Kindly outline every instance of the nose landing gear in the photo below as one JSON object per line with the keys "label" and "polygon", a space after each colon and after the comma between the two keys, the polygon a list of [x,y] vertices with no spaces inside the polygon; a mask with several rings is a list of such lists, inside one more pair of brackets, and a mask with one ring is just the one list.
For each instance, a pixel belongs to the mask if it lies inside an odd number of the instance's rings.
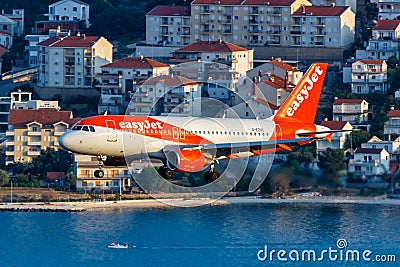
{"label": "nose landing gear", "polygon": [[94,172],[94,176],[97,178],[103,178],[104,176],[104,171],[102,169],[104,165],[104,161],[108,158],[106,156],[101,155],[97,156],[97,157],[99,168],[99,170],[97,170]]}

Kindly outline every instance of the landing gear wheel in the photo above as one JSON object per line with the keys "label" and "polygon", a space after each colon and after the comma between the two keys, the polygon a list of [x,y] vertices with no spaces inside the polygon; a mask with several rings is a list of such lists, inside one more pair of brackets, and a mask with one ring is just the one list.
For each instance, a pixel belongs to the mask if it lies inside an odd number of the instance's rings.
{"label": "landing gear wheel", "polygon": [[94,176],[97,178],[103,178],[104,176],[104,171],[102,170],[97,170],[94,172]]}
{"label": "landing gear wheel", "polygon": [[204,180],[208,183],[209,183],[213,182],[219,178],[220,176],[217,172],[213,171],[208,171],[204,173]]}
{"label": "landing gear wheel", "polygon": [[158,173],[164,178],[169,180],[173,178],[174,172],[170,169],[168,167],[164,166],[165,167],[161,167],[158,169]]}

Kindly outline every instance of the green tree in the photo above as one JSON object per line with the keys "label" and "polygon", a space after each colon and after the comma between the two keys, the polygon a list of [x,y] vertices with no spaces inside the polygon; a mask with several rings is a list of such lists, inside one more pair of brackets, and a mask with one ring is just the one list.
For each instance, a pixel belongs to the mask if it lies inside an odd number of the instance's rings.
{"label": "green tree", "polygon": [[9,177],[8,172],[4,170],[0,170],[0,186],[8,185],[10,180]]}
{"label": "green tree", "polygon": [[327,150],[322,152],[319,155],[319,160],[318,165],[320,169],[324,172],[323,176],[323,180],[337,184],[338,182],[339,184],[338,177],[338,172],[344,168],[345,167],[344,156],[343,152],[341,149],[337,149],[327,148]]}
{"label": "green tree", "polygon": [[366,142],[371,138],[371,134],[369,132],[365,131],[353,131],[348,135],[344,145],[345,148],[352,148],[354,149],[358,147],[361,147],[361,144]]}
{"label": "green tree", "polygon": [[307,165],[311,163],[315,157],[315,150],[316,148],[314,143],[312,144],[300,147],[299,149],[290,153],[287,157],[288,161],[296,160],[298,163],[302,164]]}

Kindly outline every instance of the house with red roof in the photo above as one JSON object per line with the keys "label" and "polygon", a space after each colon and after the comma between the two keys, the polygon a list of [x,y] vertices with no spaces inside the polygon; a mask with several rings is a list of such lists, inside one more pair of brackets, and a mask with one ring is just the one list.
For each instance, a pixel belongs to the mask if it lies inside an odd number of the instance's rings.
{"label": "house with red roof", "polygon": [[381,94],[386,93],[388,85],[387,68],[387,63],[383,60],[356,60],[352,65],[352,81],[351,83],[352,93],[358,94],[379,93]]}
{"label": "house with red roof", "polygon": [[384,60],[388,60],[392,56],[399,58],[399,54],[398,41],[400,37],[400,20],[378,20],[376,25],[372,29],[372,36],[368,43],[367,47],[365,51],[365,59]]}
{"label": "house with red roof", "polygon": [[132,93],[132,100],[128,107],[128,111],[134,114],[140,114],[144,115],[155,114],[173,114],[177,116],[201,116],[201,87],[199,83],[193,80],[178,75],[174,75],[159,75],[151,78],[145,81],[136,92]]}
{"label": "house with red roof", "polygon": [[48,6],[48,14],[45,14],[45,16],[48,16],[49,21],[85,21],[88,28],[90,26],[89,19],[89,4],[79,0],[60,0]]}
{"label": "house with red roof", "polygon": [[99,36],[87,36],[84,34],[78,34],[74,36],[57,36],[51,37],[37,44],[39,46],[38,59],[38,80],[37,85],[41,87],[53,87],[66,89],[71,88],[89,88],[93,87],[96,73],[101,73],[100,67],[108,63],[112,62],[112,45],[106,38]]}
{"label": "house with red roof", "polygon": [[36,110],[28,109],[11,109],[9,115],[6,145],[6,164],[17,162],[30,162],[35,157],[39,156],[41,151],[50,148],[59,149],[58,138],[65,132],[79,119],[74,119],[71,111],[61,111],[57,109],[40,109]]}
{"label": "house with red roof", "polygon": [[96,76],[100,83],[96,87],[101,88],[101,97],[98,106],[98,113],[101,114],[107,111],[110,114],[125,114],[126,108],[132,96],[145,80],[151,77],[169,73],[169,66],[151,59],[140,57],[141,58],[126,57],[108,64],[101,66],[101,72]]}
{"label": "house with red roof", "polygon": [[180,46],[189,45],[191,42],[191,10],[190,6],[186,6],[172,5],[168,6],[164,5],[158,5],[146,14],[146,44],[151,45],[174,46]]}
{"label": "house with red roof", "polygon": [[321,139],[316,141],[316,145],[317,153],[322,153],[320,152],[326,151],[327,148],[338,149],[343,149],[346,141],[349,137],[350,134],[353,127],[349,122],[345,121],[324,121],[320,124],[331,129],[331,130],[338,131],[343,131],[341,132],[336,132],[332,134],[330,143],[328,139]]}
{"label": "house with red roof", "polygon": [[177,49],[173,55],[172,61],[181,63],[185,62],[202,60],[201,61],[213,62],[225,64],[230,66],[234,72],[238,72],[245,75],[247,71],[253,68],[253,50],[248,49],[225,41],[220,40],[218,41],[201,41],[195,42],[181,48]]}
{"label": "house with red roof", "polygon": [[384,134],[388,134],[389,135],[393,134],[398,135],[400,134],[400,110],[392,109],[386,114],[388,118],[388,121],[385,122],[384,127]]}
{"label": "house with red roof", "polygon": [[390,154],[383,148],[357,148],[354,153],[354,159],[350,159],[348,166],[348,173],[351,173],[353,175],[353,179],[356,178],[361,178],[369,181],[385,179],[390,173]]}
{"label": "house with red roof", "polygon": [[353,126],[357,124],[365,124],[368,122],[369,108],[369,103],[363,99],[339,99],[337,97],[333,103],[333,121],[346,121],[350,122]]}
{"label": "house with red roof", "polygon": [[339,6],[335,5],[329,6],[309,6],[303,5],[296,10],[292,15],[293,23],[290,36],[293,45],[301,46],[316,47],[339,48],[347,48],[354,42],[355,26],[355,13],[352,11],[350,6]]}

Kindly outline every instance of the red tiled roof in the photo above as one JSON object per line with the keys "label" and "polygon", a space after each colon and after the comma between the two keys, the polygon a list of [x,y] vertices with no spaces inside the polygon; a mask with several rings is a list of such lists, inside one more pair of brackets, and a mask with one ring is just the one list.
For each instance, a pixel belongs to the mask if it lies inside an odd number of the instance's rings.
{"label": "red tiled roof", "polygon": [[327,127],[332,130],[342,130],[345,126],[347,123],[347,121],[322,121],[321,124],[321,126],[323,126]]}
{"label": "red tiled roof", "polygon": [[336,99],[333,104],[333,105],[350,104],[360,104],[365,100],[361,99]]}
{"label": "red tiled roof", "polygon": [[294,68],[290,65],[286,63],[279,60],[271,60],[270,63],[271,64],[280,68],[287,71],[298,71],[298,70]]}
{"label": "red tiled roof", "polygon": [[199,41],[194,43],[193,43],[183,47],[176,50],[178,52],[227,52],[248,51],[247,49],[233,44],[228,42],[222,41]]}
{"label": "red tiled roof", "polygon": [[356,60],[356,62],[361,62],[365,64],[377,64],[382,65],[384,61],[385,60]]}
{"label": "red tiled roof", "polygon": [[264,0],[246,0],[241,4],[244,5],[255,5],[259,6],[259,5],[278,6],[288,6],[292,5],[295,1],[296,0],[268,0],[270,1]]}
{"label": "red tiled roof", "polygon": [[394,30],[399,26],[400,22],[399,20],[378,20],[376,25],[373,28],[373,30]]}
{"label": "red tiled roof", "polygon": [[[291,92],[292,90],[286,88],[285,80],[280,78],[279,76],[272,74],[269,75],[269,80],[265,80],[263,81],[264,83],[269,85],[277,89],[281,88],[282,89],[287,90],[285,91]],[[290,83],[289,82],[289,87],[294,87],[294,84]]]}
{"label": "red tiled roof", "polygon": [[330,7],[324,6],[301,6],[300,8],[296,10],[293,14],[293,16],[338,16],[342,14],[345,10],[349,8],[348,6],[333,6],[335,7],[329,6]]}
{"label": "red tiled roof", "polygon": [[121,59],[105,65],[101,66],[101,68],[107,67],[124,68],[145,69],[150,69],[160,67],[168,67],[168,65],[152,60],[153,59],[143,58],[144,59],[138,58],[127,57],[122,59]]}
{"label": "red tiled roof", "polygon": [[61,111],[54,109],[41,109],[37,110],[15,109],[11,109],[9,117],[8,124],[13,125],[16,127],[24,127],[28,124],[32,122],[37,122],[45,126],[52,127],[52,125],[56,123],[61,121],[71,125],[71,124],[75,123],[78,119],[73,119],[71,111]]}
{"label": "red tiled roof", "polygon": [[242,0],[218,0],[220,1],[212,0],[194,0],[191,4],[191,5],[195,5],[197,4],[201,5],[201,4],[205,5],[209,5],[216,4],[218,1],[218,4],[223,5],[239,5],[244,1]]}
{"label": "red tiled roof", "polygon": [[390,110],[387,114],[388,117],[400,117],[400,110]]}
{"label": "red tiled roof", "polygon": [[191,14],[191,8],[188,6],[171,6],[159,5],[154,8],[149,12],[145,15],[162,16],[190,16]]}
{"label": "red tiled roof", "polygon": [[360,153],[371,154],[379,154],[381,153],[383,149],[366,148],[357,148],[355,151],[356,154],[362,154]]}
{"label": "red tiled roof", "polygon": [[0,29],[0,34],[3,35],[12,36],[10,34],[5,31],[1,31]]}
{"label": "red tiled roof", "polygon": [[52,37],[38,44],[38,45],[42,46],[63,47],[91,47],[102,37],[98,36],[86,36],[82,35],[80,36],[54,37]]}
{"label": "red tiled roof", "polygon": [[63,172],[47,172],[47,178],[49,179],[54,180],[61,179],[59,180],[65,179],[65,173]]}
{"label": "red tiled roof", "polygon": [[153,77],[144,82],[144,85],[154,85],[158,83],[159,82],[163,84],[165,86],[181,86],[185,85],[198,84],[197,82],[181,76],[177,75],[175,75],[172,77],[169,75],[162,75],[154,77]]}

